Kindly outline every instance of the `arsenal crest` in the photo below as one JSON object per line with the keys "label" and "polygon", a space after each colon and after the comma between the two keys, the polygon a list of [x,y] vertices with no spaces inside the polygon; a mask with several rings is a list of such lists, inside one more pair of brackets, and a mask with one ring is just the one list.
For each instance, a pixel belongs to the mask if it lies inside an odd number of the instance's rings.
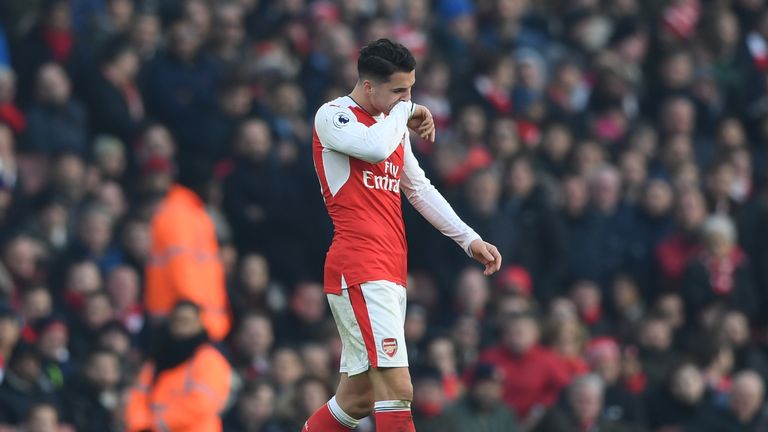
{"label": "arsenal crest", "polygon": [[382,340],[382,349],[389,357],[393,357],[396,353],[398,348],[398,344],[396,338],[386,338]]}

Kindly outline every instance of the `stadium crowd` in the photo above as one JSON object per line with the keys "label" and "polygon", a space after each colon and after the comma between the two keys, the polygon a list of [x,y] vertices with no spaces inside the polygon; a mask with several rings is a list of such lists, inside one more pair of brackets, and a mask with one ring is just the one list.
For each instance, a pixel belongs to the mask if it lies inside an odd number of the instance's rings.
{"label": "stadium crowd", "polygon": [[[341,346],[321,287],[323,260],[332,235],[311,158],[313,112],[325,101],[348,93],[356,83],[356,51],[367,42],[386,36],[407,46],[418,60],[414,100],[429,107],[438,125],[437,142],[413,142],[420,163],[462,218],[502,251],[505,267],[492,280],[408,206],[404,209],[410,249],[406,334],[415,392],[412,412],[419,432],[768,431],[768,410],[764,398],[768,357],[768,4],[759,0],[1,0],[0,13],[0,430],[17,432],[186,430],[153,426],[152,414],[133,405],[144,387],[185,385],[184,376],[169,376],[184,362],[202,362],[193,373],[211,381],[219,406],[198,397],[181,404],[190,414],[213,406],[226,432],[293,432],[333,394]],[[153,255],[153,244],[175,225],[152,223],[159,201],[172,198],[205,207],[215,240],[175,270],[203,304],[164,304],[160,321],[147,284],[163,282],[149,270],[176,259]],[[222,263],[232,324],[221,320],[209,343],[199,328],[212,328],[206,312],[214,287],[200,283],[207,258]],[[176,181],[197,193],[180,198],[173,193]],[[178,412],[162,421],[190,421]],[[186,219],[177,232],[197,230]],[[156,370],[141,368],[149,358]]]}

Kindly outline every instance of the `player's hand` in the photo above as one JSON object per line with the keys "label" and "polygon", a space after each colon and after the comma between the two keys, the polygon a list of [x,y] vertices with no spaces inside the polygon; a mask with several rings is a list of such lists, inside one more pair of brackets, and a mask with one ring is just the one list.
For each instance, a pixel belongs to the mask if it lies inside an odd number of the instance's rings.
{"label": "player's hand", "polygon": [[495,273],[501,268],[502,258],[497,248],[493,245],[480,239],[476,239],[470,245],[470,252],[472,253],[472,257],[479,262],[485,265],[484,275],[489,276]]}
{"label": "player's hand", "polygon": [[433,117],[430,111],[425,106],[417,104],[414,104],[414,108],[413,113],[407,124],[409,129],[410,129],[416,133],[423,139],[427,139],[434,143],[435,140],[436,130]]}

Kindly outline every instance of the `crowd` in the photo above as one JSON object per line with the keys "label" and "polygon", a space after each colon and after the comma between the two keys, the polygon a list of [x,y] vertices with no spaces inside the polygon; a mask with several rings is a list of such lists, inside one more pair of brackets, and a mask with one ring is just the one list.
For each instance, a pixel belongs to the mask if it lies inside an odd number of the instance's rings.
{"label": "crowd", "polygon": [[[768,5],[763,0],[3,0],[0,4],[0,430],[18,432],[164,430],[148,410],[144,391],[163,382],[170,394],[194,380],[206,392],[161,421],[190,422],[185,413],[206,410],[222,418],[225,432],[294,432],[334,391],[341,345],[321,287],[323,260],[332,235],[311,159],[313,113],[323,102],[348,93],[356,84],[356,52],[365,43],[385,36],[406,45],[418,59],[414,100],[430,108],[438,127],[436,143],[412,141],[421,165],[464,220],[503,253],[505,267],[492,279],[409,207],[404,209],[410,249],[406,334],[414,388],[413,414],[418,431],[608,431],[691,432],[768,431],[768,409],[764,397],[768,365]],[[164,234],[154,227],[158,204],[190,181],[198,185],[186,203],[205,209],[212,233],[200,262],[220,262],[227,292],[198,291],[203,304],[214,296],[232,313],[232,322],[213,319],[207,305],[147,297],[151,284],[164,284],[150,269],[159,265],[153,248]],[[187,288],[214,274],[191,261],[181,266]],[[173,224],[168,229],[195,233],[203,225]],[[191,365],[189,375],[178,374],[182,363]]]}

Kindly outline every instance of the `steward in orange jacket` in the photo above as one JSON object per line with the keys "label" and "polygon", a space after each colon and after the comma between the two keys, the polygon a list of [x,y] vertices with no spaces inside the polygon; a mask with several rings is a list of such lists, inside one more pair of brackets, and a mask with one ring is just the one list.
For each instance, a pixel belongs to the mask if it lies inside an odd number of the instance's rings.
{"label": "steward in orange jacket", "polygon": [[222,432],[220,416],[226,405],[232,385],[232,370],[228,362],[209,342],[200,318],[200,309],[196,304],[183,300],[174,309],[160,339],[154,354],[143,366],[136,386],[129,392],[124,419],[127,432]]}
{"label": "steward in orange jacket", "polygon": [[212,341],[221,341],[230,330],[231,320],[227,296],[224,270],[219,255],[219,247],[213,222],[205,210],[204,202],[194,190],[175,183],[160,204],[151,222],[151,246],[150,257],[146,267],[145,302],[146,309],[151,318],[166,317],[175,303],[183,299],[193,301],[201,307],[203,323]]}

